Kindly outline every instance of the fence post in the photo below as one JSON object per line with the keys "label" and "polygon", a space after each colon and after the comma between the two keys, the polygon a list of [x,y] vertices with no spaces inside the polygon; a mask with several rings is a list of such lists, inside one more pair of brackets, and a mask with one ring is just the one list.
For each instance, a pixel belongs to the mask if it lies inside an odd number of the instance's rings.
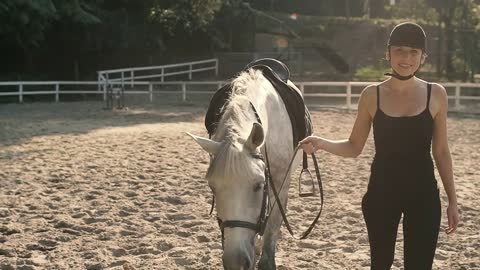
{"label": "fence post", "polygon": [[164,82],[164,69],[162,66],[161,71],[161,82]]}
{"label": "fence post", "polygon": [[100,72],[98,72],[97,81],[97,91],[100,92],[101,90],[101,86],[100,84],[102,76]]}
{"label": "fence post", "polygon": [[182,101],[185,102],[186,100],[186,83],[182,83]]}
{"label": "fence post", "polygon": [[105,80],[103,84],[103,100],[106,101],[107,99],[107,94],[108,80]]}
{"label": "fence post", "polygon": [[122,87],[124,87],[124,73],[122,70],[121,75],[121,79]]}
{"label": "fence post", "polygon": [[192,64],[190,64],[189,67],[189,80],[192,80]]}
{"label": "fence post", "polygon": [[350,109],[351,109],[351,83],[349,82],[347,82],[347,87],[346,91],[347,89],[346,98],[347,108]]}
{"label": "fence post", "polygon": [[461,92],[460,94],[461,88],[460,86],[457,82],[455,89],[455,109],[458,110],[460,109],[460,100]]}
{"label": "fence post", "polygon": [[215,59],[215,76],[218,76],[218,59]]}
{"label": "fence post", "polygon": [[59,100],[59,84],[58,81],[55,85],[55,102],[57,102],[58,104]]}
{"label": "fence post", "polygon": [[19,84],[19,102],[22,103],[23,103],[23,84]]}
{"label": "fence post", "polygon": [[134,85],[134,72],[135,71],[131,70],[131,86],[133,89]]}
{"label": "fence post", "polygon": [[150,102],[153,102],[153,86],[151,82],[149,82],[149,96]]}

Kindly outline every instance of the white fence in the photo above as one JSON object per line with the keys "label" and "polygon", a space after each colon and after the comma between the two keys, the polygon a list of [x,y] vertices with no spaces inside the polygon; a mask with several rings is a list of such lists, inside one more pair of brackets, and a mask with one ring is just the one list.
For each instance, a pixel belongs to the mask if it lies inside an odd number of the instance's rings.
{"label": "white fence", "polygon": [[[13,82],[0,82],[0,96],[18,96],[18,102],[23,103],[25,95],[53,95],[56,102],[59,102],[61,95],[78,94],[103,95],[104,100],[106,97],[106,91],[99,91],[95,89],[105,84],[94,81],[59,81],[37,82]],[[133,90],[124,90],[125,95],[146,95],[150,101],[154,100],[155,96],[170,94],[178,95],[182,101],[187,101],[189,95],[206,95],[211,96],[219,88],[227,82],[223,81],[200,81],[178,82],[174,81],[168,82],[158,82],[134,81],[136,82],[128,82],[135,87]],[[338,103],[334,104],[319,104],[311,101],[319,97],[344,99],[342,103],[348,108],[354,108],[352,100],[359,97],[362,88],[374,82],[295,82],[302,92],[309,107],[327,106],[338,105]],[[462,109],[462,101],[474,101],[480,103],[480,92],[477,96],[470,93],[464,94],[465,90],[474,88],[474,91],[480,91],[480,84],[476,83],[443,83],[449,93],[448,99],[454,100],[454,110],[458,110]],[[211,86],[208,91],[193,90],[197,85],[207,85]],[[122,87],[123,81],[117,81],[109,83],[112,85]],[[17,91],[3,91],[5,88],[15,88]]]}
{"label": "white fence", "polygon": [[126,83],[130,83],[133,88],[135,80],[159,78],[161,82],[164,82],[165,77],[184,74],[188,74],[189,80],[192,80],[192,74],[198,72],[214,70],[216,77],[218,74],[218,59],[210,59],[206,60],[166,65],[141,67],[117,69],[98,71],[98,84],[109,84],[113,82],[121,82],[122,86]]}

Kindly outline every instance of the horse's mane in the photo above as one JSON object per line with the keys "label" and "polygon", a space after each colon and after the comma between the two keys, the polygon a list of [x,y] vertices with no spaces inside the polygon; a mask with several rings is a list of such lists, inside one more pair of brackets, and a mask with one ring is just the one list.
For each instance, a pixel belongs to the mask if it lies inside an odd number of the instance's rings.
{"label": "horse's mane", "polygon": [[262,88],[265,82],[268,82],[260,70],[249,69],[249,70],[241,72],[237,77],[232,80],[231,84],[232,90],[231,95],[222,109],[223,113],[218,125],[217,130],[213,137],[218,140],[226,138],[234,143],[237,141],[241,143],[246,140],[251,130],[251,124],[250,124],[253,113],[251,108],[249,96],[249,90],[255,89],[257,96],[265,93]]}
{"label": "horse's mane", "polygon": [[250,104],[249,94],[249,90],[257,91],[260,96],[263,91],[264,83],[269,81],[263,75],[260,70],[249,69],[249,70],[242,72],[235,78],[231,81],[232,92],[230,97],[224,106],[222,115],[213,138],[218,141],[222,141],[222,145],[212,161],[207,173],[207,178],[218,177],[225,179],[229,179],[234,175],[241,175],[250,180],[253,171],[249,159],[251,153],[247,153],[243,146],[250,133],[252,126],[252,118],[255,117]]}

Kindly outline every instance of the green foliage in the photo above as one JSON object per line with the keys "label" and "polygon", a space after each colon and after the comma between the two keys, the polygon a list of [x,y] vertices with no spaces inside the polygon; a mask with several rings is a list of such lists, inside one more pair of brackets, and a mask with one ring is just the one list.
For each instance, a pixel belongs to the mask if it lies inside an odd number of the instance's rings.
{"label": "green foliage", "polygon": [[100,0],[72,0],[68,1],[62,0],[53,0],[54,4],[57,9],[57,16],[58,20],[69,20],[73,22],[81,25],[98,24],[102,22],[97,15],[100,11],[99,5],[103,2]]}
{"label": "green foliage", "polygon": [[170,35],[174,35],[178,31],[183,31],[190,34],[196,31],[205,31],[213,21],[217,12],[221,9],[223,1],[219,0],[155,0],[149,10],[149,20],[152,22],[156,22],[160,24],[164,31]]}
{"label": "green foliage", "polygon": [[0,4],[0,34],[3,38],[0,42],[8,42],[23,48],[36,47],[44,40],[45,34],[54,23],[59,21],[70,20],[76,23],[83,24],[99,23],[101,21],[91,12],[96,4],[96,0],[3,0]]}
{"label": "green foliage", "polygon": [[478,48],[478,41],[480,34],[480,9],[478,4],[473,0],[450,0],[446,1],[430,0],[403,0],[394,6],[390,7],[389,12],[396,18],[412,19],[420,23],[429,24],[438,26],[441,33],[439,37],[437,46],[441,50],[436,53],[444,55],[445,68],[438,66],[438,73],[444,73],[450,80],[457,79],[466,80],[465,73],[471,73],[471,78],[473,78],[473,73],[480,68]]}
{"label": "green foliage", "polygon": [[32,45],[36,46],[44,37],[44,33],[47,28],[55,18],[56,8],[50,0],[28,1],[7,0],[2,3],[0,7],[0,36],[4,37],[4,42],[11,42],[17,44],[22,47],[27,47]]}
{"label": "green foliage", "polygon": [[388,10],[392,18],[403,19],[412,19],[418,22],[422,23],[432,24],[439,20],[439,15],[435,8],[430,6],[423,0],[402,0],[404,1],[399,1],[396,5],[392,6],[388,6]]}
{"label": "green foliage", "polygon": [[[91,70],[91,66],[101,65],[94,61],[84,68],[81,53],[92,55],[120,51],[130,54],[134,51],[139,54],[149,49],[160,55],[172,51],[198,55],[199,47],[203,46],[204,52],[221,50],[246,51],[252,50],[254,33],[259,30],[274,33],[294,33],[304,39],[315,40],[327,40],[338,32],[355,25],[365,23],[390,28],[396,23],[409,19],[425,24],[441,27],[444,33],[439,36],[439,44],[443,44],[440,53],[446,59],[440,63],[450,63],[451,68],[458,72],[480,70],[479,38],[480,34],[480,9],[474,0],[406,0],[396,1],[396,5],[390,6],[387,0],[351,1],[319,1],[315,0],[303,1],[279,0],[124,0],[0,0],[0,48],[4,52],[0,57],[6,63],[19,63],[16,69],[9,66],[8,72],[22,72],[23,67],[29,65],[28,72],[36,71],[35,62],[39,55],[58,56],[61,52],[62,64],[71,67],[73,61],[79,62],[80,69]],[[381,79],[385,68],[380,64],[359,69],[354,77],[360,79]],[[354,16],[306,16],[297,7],[316,15],[313,7],[317,7],[322,13],[331,15],[347,13]],[[297,20],[292,20],[286,8],[299,13]],[[363,8],[355,13],[346,11],[348,7]],[[370,7],[369,12],[371,19],[365,15],[367,2]],[[123,58],[116,62],[117,66],[124,65]],[[255,9],[263,5],[268,11]],[[131,59],[141,59],[132,55]]]}
{"label": "green foliage", "polygon": [[382,80],[385,78],[384,73],[388,71],[388,67],[387,66],[383,60],[381,60],[375,65],[371,65],[360,68],[356,70],[354,77],[355,80],[366,81],[377,81]]}
{"label": "green foliage", "polygon": [[209,33],[215,47],[227,51],[248,51],[252,50],[253,38],[255,31],[255,19],[261,17],[265,17],[264,13],[254,9],[247,3],[242,0],[222,0],[223,4],[214,21]]}

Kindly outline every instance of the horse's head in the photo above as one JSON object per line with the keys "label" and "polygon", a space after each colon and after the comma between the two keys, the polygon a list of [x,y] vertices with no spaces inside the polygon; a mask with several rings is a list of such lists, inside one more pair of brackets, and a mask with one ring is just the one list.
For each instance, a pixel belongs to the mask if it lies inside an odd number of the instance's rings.
{"label": "horse's head", "polygon": [[260,124],[255,122],[247,139],[231,139],[227,138],[220,142],[196,136],[189,134],[198,144],[212,156],[210,165],[206,176],[209,185],[215,196],[217,213],[220,227],[222,231],[224,252],[223,261],[225,269],[253,269],[255,261],[255,236],[260,233],[266,208],[266,194],[264,188],[266,184],[265,173],[265,164],[260,152],[260,147],[264,141],[264,131]]}

